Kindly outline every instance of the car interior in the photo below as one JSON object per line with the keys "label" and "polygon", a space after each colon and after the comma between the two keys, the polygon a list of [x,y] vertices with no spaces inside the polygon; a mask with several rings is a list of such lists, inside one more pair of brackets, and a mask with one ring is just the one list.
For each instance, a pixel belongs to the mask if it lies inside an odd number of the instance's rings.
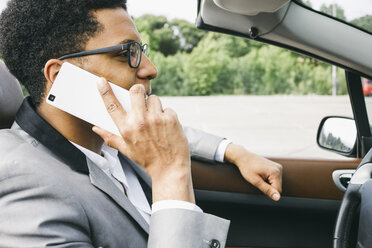
{"label": "car interior", "polygon": [[[321,147],[355,159],[345,161],[329,160],[269,158],[283,164],[283,197],[279,203],[270,202],[259,194],[239,177],[238,173],[231,167],[217,167],[210,169],[208,176],[216,176],[215,185],[205,178],[200,178],[202,174],[194,173],[196,188],[203,188],[203,192],[196,195],[200,205],[207,211],[218,214],[232,220],[228,241],[228,247],[355,247],[357,242],[360,247],[371,247],[372,242],[366,233],[371,227],[367,228],[371,215],[368,211],[370,197],[365,192],[369,191],[368,185],[371,175],[369,154],[371,133],[361,83],[361,75],[371,79],[372,71],[372,50],[368,48],[372,41],[372,35],[364,30],[312,9],[298,1],[278,1],[262,0],[240,1],[218,0],[198,0],[197,28],[205,30],[233,35],[281,47],[337,66],[344,69],[351,103],[357,132],[356,141],[350,149],[340,150],[321,145],[319,138],[328,116],[320,124],[318,134],[318,143]],[[350,122],[344,117],[335,117],[345,123]]]}
{"label": "car interior", "polygon": [[[372,156],[368,151],[372,146],[371,135],[361,83],[361,76],[371,78],[372,74],[372,48],[372,35],[358,28],[311,9],[297,1],[281,0],[198,0],[197,28],[237,36],[281,47],[336,65],[344,69],[357,132],[356,142],[349,150],[335,151],[352,159],[347,160],[323,159],[268,158],[283,165],[283,186],[282,199],[278,202],[274,202],[244,180],[236,167],[230,164],[211,164],[193,159],[192,172],[197,204],[206,212],[232,220],[227,241],[227,247],[273,247],[317,247],[355,247],[356,242],[366,245],[361,247],[372,247],[371,226],[366,220],[372,217],[368,208],[372,197],[368,195],[370,191],[372,166],[370,161]],[[9,128],[23,99],[22,89],[14,77],[9,72],[0,60],[0,128]],[[318,134],[318,140],[322,129],[321,123]]]}
{"label": "car interior", "polygon": [[23,93],[20,85],[13,75],[8,71],[4,62],[0,61],[0,120],[0,129],[5,128],[9,128],[14,120],[14,117],[16,112],[20,106],[22,102],[23,98]]}
{"label": "car interior", "polygon": [[[197,203],[205,212],[212,213],[231,220],[228,242],[228,247],[329,247],[335,220],[342,196],[342,192],[336,187],[330,177],[333,171],[345,169],[355,168],[360,160],[350,161],[343,161],[304,160],[276,158],[269,158],[283,165],[283,196],[279,203],[273,201],[243,179],[239,171],[234,165],[222,164],[211,164],[194,160],[192,164],[192,171]],[[23,94],[19,83],[9,72],[2,61],[0,67],[1,82],[0,87],[0,117],[1,128],[10,128],[17,110],[23,99]]]}

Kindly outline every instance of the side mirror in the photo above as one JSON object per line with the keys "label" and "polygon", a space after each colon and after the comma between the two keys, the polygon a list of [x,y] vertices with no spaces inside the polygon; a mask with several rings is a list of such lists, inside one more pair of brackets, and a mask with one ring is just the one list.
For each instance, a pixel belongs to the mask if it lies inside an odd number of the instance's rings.
{"label": "side mirror", "polygon": [[357,139],[357,132],[356,125],[354,120],[350,118],[344,117],[329,116],[324,118],[321,122],[319,126],[317,137],[317,142],[320,147],[324,149],[336,152],[342,155],[348,156],[352,156],[355,154]]}

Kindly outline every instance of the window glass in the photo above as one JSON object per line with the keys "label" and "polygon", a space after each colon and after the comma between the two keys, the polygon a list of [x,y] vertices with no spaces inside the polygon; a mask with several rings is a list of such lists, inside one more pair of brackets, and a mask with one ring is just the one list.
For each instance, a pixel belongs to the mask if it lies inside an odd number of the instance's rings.
{"label": "window glass", "polygon": [[[194,127],[216,134],[221,135],[239,144],[243,145],[249,150],[258,154],[271,157],[338,159],[349,159],[341,155],[319,148],[316,142],[317,130],[321,120],[326,116],[342,116],[353,117],[350,101],[347,93],[338,96],[313,94],[303,95],[297,95],[293,94],[283,95],[228,95],[195,97],[162,97],[163,105],[171,107],[175,109],[183,125]],[[338,89],[346,87],[344,71],[339,68],[338,79]]]}
{"label": "window glass", "polygon": [[367,78],[362,78],[362,83],[363,93],[365,97],[365,101],[368,115],[369,121],[371,124],[372,112],[372,80],[366,79]]}
{"label": "window glass", "polygon": [[372,0],[352,0],[354,1],[346,0],[303,0],[302,3],[316,10],[327,14],[352,24],[369,32],[372,32]]}
{"label": "window glass", "polygon": [[[344,71],[312,58],[306,57],[281,48],[237,37],[216,33],[197,30],[193,24],[180,20],[170,20],[164,17],[145,15],[134,20],[144,42],[148,42],[150,49],[149,57],[158,69],[158,77],[152,81],[153,93],[161,96],[163,106],[175,109],[183,125],[198,128],[213,134],[223,136],[236,143],[244,145],[247,149],[258,154],[271,157],[322,158],[334,158],[341,159],[345,157],[317,147],[316,139],[318,126],[323,117],[331,115],[352,116],[351,106],[347,94]],[[333,87],[333,79],[337,83],[338,87]]]}

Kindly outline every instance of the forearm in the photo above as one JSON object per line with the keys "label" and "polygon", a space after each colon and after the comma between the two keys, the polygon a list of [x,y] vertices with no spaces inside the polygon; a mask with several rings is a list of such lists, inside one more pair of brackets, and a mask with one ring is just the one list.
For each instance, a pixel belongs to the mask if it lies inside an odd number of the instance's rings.
{"label": "forearm", "polygon": [[239,166],[238,162],[240,158],[241,160],[241,154],[245,154],[245,159],[249,160],[251,159],[255,159],[260,156],[257,155],[251,152],[250,152],[246,149],[243,146],[232,143],[230,143],[227,147],[225,153],[225,161],[228,162],[235,164],[237,166]]}

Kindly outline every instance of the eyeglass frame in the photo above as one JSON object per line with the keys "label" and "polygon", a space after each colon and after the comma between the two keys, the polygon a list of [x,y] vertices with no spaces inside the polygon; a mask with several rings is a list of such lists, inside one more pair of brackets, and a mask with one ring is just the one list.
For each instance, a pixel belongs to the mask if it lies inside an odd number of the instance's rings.
{"label": "eyeglass frame", "polygon": [[64,60],[64,59],[80,57],[85,56],[100,54],[114,52],[128,50],[129,53],[129,47],[133,44],[138,44],[140,48],[139,63],[135,66],[133,66],[131,62],[131,56],[128,56],[128,63],[131,68],[137,68],[139,67],[141,63],[142,53],[144,53],[147,57],[148,51],[148,44],[146,43],[142,45],[139,42],[133,41],[127,43],[108,47],[90,50],[65,55],[57,59],[60,60]]}

